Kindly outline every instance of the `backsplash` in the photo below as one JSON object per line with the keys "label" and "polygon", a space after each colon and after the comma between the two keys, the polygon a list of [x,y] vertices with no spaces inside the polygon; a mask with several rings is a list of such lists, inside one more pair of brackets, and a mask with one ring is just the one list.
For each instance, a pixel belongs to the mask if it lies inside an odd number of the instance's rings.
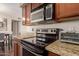
{"label": "backsplash", "polygon": [[[34,32],[36,28],[61,28],[65,30],[66,31],[72,31],[79,32],[78,28],[79,30],[79,20],[77,20],[75,21],[65,22],[53,24],[52,24],[47,25],[49,24],[45,25],[32,26],[26,26],[22,28],[23,30],[21,31],[27,32]],[[34,31],[32,31],[32,30],[33,30]]]}

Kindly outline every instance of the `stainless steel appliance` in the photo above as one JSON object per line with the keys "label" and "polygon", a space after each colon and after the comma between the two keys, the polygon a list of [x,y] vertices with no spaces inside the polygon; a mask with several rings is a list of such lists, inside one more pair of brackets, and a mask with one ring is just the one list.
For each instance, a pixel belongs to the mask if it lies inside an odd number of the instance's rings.
{"label": "stainless steel appliance", "polygon": [[[22,51],[22,55],[25,56],[38,56],[43,55],[44,51],[42,50],[44,49],[39,46],[30,42],[29,42],[22,40],[21,39],[22,48],[23,46]],[[46,52],[45,51],[45,53],[46,53]]]}
{"label": "stainless steel appliance", "polygon": [[43,29],[45,28],[39,28],[41,29],[37,29],[36,32],[36,43],[26,42],[28,41],[21,40],[21,44],[23,45],[23,56],[40,56],[38,55],[44,56],[48,55],[48,51],[45,50],[45,47],[51,43],[57,40],[58,38],[59,40],[59,33],[60,29],[56,28],[49,28]]}
{"label": "stainless steel appliance", "polygon": [[53,42],[57,40],[58,38],[59,40],[59,33],[60,29],[54,28],[46,28],[48,29],[40,28],[42,29],[37,29],[36,32],[37,33],[36,36],[36,41],[37,45],[44,46],[44,47]]}
{"label": "stainless steel appliance", "polygon": [[55,4],[53,3],[54,4],[50,3],[45,3],[40,6],[36,8],[31,11],[31,20],[32,24],[36,25],[39,24],[48,24],[55,23],[54,18],[55,20],[55,11],[54,13],[55,9]]}
{"label": "stainless steel appliance", "polygon": [[62,32],[61,35],[60,41],[65,42],[72,43],[79,44],[79,33],[75,33],[67,32]]}
{"label": "stainless steel appliance", "polygon": [[40,9],[35,11],[31,13],[31,21],[32,23],[37,22],[43,21],[44,19],[44,8],[40,8]]}
{"label": "stainless steel appliance", "polygon": [[54,9],[52,8],[54,8],[53,4],[48,4],[46,7],[45,14],[46,20],[51,20],[52,19],[54,15],[53,16]]}

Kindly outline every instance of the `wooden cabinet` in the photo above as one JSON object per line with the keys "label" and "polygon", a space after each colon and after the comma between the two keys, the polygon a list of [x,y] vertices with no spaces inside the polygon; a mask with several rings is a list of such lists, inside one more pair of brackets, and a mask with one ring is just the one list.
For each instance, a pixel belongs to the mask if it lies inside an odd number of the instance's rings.
{"label": "wooden cabinet", "polygon": [[31,10],[31,4],[29,3],[27,4],[25,4],[22,8],[22,16],[24,19],[23,20],[23,24],[26,25],[30,25],[30,20],[31,22],[30,18]]}
{"label": "wooden cabinet", "polygon": [[22,24],[25,25],[25,7],[22,7]]}
{"label": "wooden cabinet", "polygon": [[54,18],[57,18],[59,20],[63,19],[64,20],[66,18],[70,18],[74,19],[71,17],[75,17],[79,16],[79,4],[75,3],[56,3],[55,5],[55,9],[56,17]]}
{"label": "wooden cabinet", "polygon": [[22,56],[22,46],[18,43],[21,43],[17,40],[19,39],[14,39],[13,44],[13,51],[14,51],[13,55],[16,56]]}
{"label": "wooden cabinet", "polygon": [[50,52],[49,52],[48,50],[48,56],[61,56],[57,54],[56,53]]}
{"label": "wooden cabinet", "polygon": [[41,5],[43,4],[41,3],[32,3],[32,9],[34,9],[40,6]]}

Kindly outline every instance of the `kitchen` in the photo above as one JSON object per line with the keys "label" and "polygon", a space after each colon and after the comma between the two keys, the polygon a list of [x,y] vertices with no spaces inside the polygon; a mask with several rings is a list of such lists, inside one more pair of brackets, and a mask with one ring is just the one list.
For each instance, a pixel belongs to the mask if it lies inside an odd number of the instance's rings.
{"label": "kitchen", "polygon": [[[22,8],[22,19],[20,18],[18,18],[19,25],[15,25],[15,22],[14,25],[12,27],[15,26],[17,27],[14,27],[14,29],[10,29],[8,30],[13,32],[12,34],[11,32],[12,37],[11,40],[12,40],[11,42],[13,43],[9,44],[9,45],[13,44],[12,45],[10,48],[11,51],[10,51],[13,56],[77,56],[79,55],[78,48],[79,48],[78,43],[79,45],[78,41],[79,37],[78,35],[79,35],[78,31],[79,33],[79,26],[78,28],[79,24],[79,4],[71,3],[65,3],[67,4],[63,3],[22,3],[24,4],[20,4],[19,8]],[[9,27],[11,27],[11,25],[9,25],[8,26],[7,31]],[[10,24],[12,22],[8,23]],[[18,27],[17,29],[15,28]],[[14,30],[14,33],[13,31]]]}

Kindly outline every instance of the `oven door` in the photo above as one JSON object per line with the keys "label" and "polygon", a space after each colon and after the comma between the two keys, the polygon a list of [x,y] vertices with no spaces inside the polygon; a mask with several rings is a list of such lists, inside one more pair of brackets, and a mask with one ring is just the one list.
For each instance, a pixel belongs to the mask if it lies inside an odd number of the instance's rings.
{"label": "oven door", "polygon": [[41,56],[41,55],[36,53],[32,51],[30,51],[32,50],[24,46],[22,48],[22,56]]}
{"label": "oven door", "polygon": [[27,49],[23,48],[22,49],[22,55],[25,56],[37,56],[39,55]]}
{"label": "oven door", "polygon": [[22,47],[22,55],[25,56],[41,56],[43,54],[40,54],[44,52],[43,51],[37,48],[36,49],[34,45],[33,47],[30,43],[29,45],[27,41],[27,44],[23,42],[21,43]]}

